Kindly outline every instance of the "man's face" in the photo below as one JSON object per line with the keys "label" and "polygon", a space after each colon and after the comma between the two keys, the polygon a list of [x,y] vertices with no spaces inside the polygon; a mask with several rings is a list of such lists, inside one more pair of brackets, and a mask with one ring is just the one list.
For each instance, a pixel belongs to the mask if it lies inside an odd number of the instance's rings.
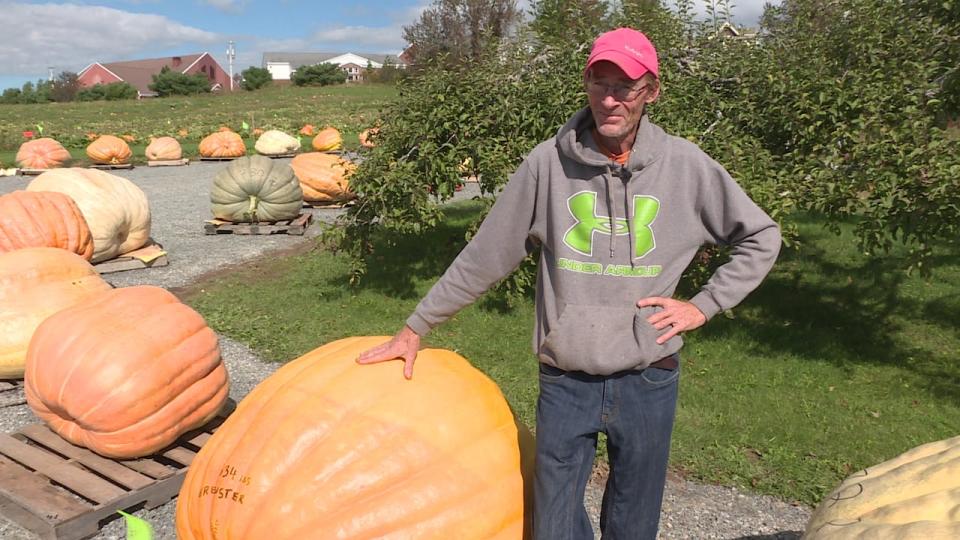
{"label": "man's face", "polygon": [[602,136],[620,141],[632,135],[643,113],[645,105],[656,100],[659,94],[659,85],[648,77],[644,77],[639,80],[632,80],[615,64],[601,60],[591,67],[585,79],[586,89],[589,103],[598,131]]}

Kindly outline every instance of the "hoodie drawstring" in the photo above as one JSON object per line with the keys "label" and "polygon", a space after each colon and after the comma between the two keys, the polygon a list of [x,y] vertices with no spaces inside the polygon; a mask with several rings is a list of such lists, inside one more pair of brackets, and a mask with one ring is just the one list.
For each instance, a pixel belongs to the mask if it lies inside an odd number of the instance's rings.
{"label": "hoodie drawstring", "polygon": [[606,166],[607,174],[604,175],[607,207],[610,221],[609,250],[611,260],[615,253],[615,239],[617,231],[616,224],[615,207],[612,203],[612,199],[610,179],[612,175],[612,171],[609,165]]}

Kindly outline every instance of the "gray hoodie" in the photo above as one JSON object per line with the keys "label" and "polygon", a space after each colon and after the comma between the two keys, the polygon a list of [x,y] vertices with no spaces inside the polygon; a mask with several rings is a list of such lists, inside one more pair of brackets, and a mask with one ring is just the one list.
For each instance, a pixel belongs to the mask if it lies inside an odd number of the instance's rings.
{"label": "gray hoodie", "polygon": [[765,277],[777,257],[781,240],[777,224],[747,196],[725,170],[690,141],[667,134],[643,115],[626,168],[603,156],[591,134],[594,123],[589,107],[575,114],[553,138],[538,145],[512,175],[478,232],[405,322],[421,336],[462,309],[511,272],[536,245],[541,246],[536,293],[536,316],[532,347],[541,362],[565,370],[577,370],[599,375],[643,367],[680,349],[683,341],[679,335],[658,346],[656,339],[661,333],[645,320],[659,307],[637,308],[636,301],[649,296],[672,297],[682,273],[703,244],[732,245],[732,256],[691,300],[708,318],[741,302]]}

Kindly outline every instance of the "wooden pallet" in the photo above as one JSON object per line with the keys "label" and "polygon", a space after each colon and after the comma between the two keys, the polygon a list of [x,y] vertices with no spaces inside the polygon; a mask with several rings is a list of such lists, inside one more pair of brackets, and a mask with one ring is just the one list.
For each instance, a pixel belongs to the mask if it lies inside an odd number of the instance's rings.
{"label": "wooden pallet", "polygon": [[258,235],[286,234],[291,235],[303,235],[312,220],[312,213],[303,213],[295,219],[272,222],[250,223],[237,223],[216,219],[204,221],[204,231],[206,235],[221,234]]}
{"label": "wooden pallet", "polygon": [[175,160],[149,160],[146,164],[150,167],[177,166],[189,165],[189,158],[182,158]]}
{"label": "wooden pallet", "polygon": [[[214,162],[227,161],[231,161],[239,158],[237,157],[200,157],[199,160],[202,161],[210,161]],[[238,157],[244,157],[243,155]]]}
{"label": "wooden pallet", "polygon": [[10,379],[6,380],[0,380],[0,408],[18,405],[20,405],[26,402],[25,396],[23,392],[23,380],[17,380]]}
{"label": "wooden pallet", "polygon": [[142,508],[156,508],[177,496],[188,467],[197,453],[236,406],[230,400],[222,413],[202,428],[184,435],[172,445],[154,455],[134,460],[115,460],[106,458],[68,442],[42,424],[31,424],[12,434],[0,434],[0,514],[46,540],[75,540],[95,535],[103,523],[118,517],[117,510],[133,511]]}
{"label": "wooden pallet", "polygon": [[[155,242],[151,242],[142,248],[116,258],[100,262],[93,265],[96,270],[101,274],[140,269],[167,266],[169,262],[165,253],[159,254],[156,252],[163,249],[161,245]],[[144,255],[148,256],[148,261],[138,257],[136,255]]]}
{"label": "wooden pallet", "polygon": [[355,204],[353,200],[342,202],[331,202],[327,203],[323,202],[310,202],[304,201],[303,207],[307,208],[322,209],[341,209]]}
{"label": "wooden pallet", "polygon": [[34,176],[38,175],[53,169],[45,169],[23,168],[19,168],[19,174],[25,176]]}
{"label": "wooden pallet", "polygon": [[277,154],[259,154],[272,159],[291,158],[295,157],[298,154],[294,152],[293,153]]}
{"label": "wooden pallet", "polygon": [[121,164],[92,164],[88,167],[90,168],[102,170],[129,169],[133,169],[134,165],[131,163],[123,163]]}

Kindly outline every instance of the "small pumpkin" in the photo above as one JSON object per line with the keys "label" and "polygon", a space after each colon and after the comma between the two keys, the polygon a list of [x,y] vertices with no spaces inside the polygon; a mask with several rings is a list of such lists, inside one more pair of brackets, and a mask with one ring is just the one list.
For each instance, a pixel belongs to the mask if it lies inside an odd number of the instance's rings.
{"label": "small pumpkin", "polygon": [[111,259],[144,246],[150,238],[151,216],[148,201],[143,191],[129,180],[100,170],[81,168],[64,168],[47,171],[36,177],[27,187],[28,192],[49,191],[63,193],[71,197],[83,215],[93,237],[94,251],[91,261],[96,262]]}
{"label": "small pumpkin", "polygon": [[16,191],[12,193],[0,196],[0,253],[31,247],[52,247],[64,249],[75,253],[87,260],[92,258],[94,247],[91,232],[80,210],[70,197],[61,193],[49,192]]}
{"label": "small pumpkin", "polygon": [[23,376],[28,346],[37,327],[51,315],[88,297],[105,293],[111,288],[90,264],[80,256],[67,250],[50,247],[32,247],[0,254],[0,378],[18,378]]}
{"label": "small pumpkin", "polygon": [[304,200],[310,202],[343,202],[355,198],[355,194],[349,190],[349,176],[355,171],[356,167],[352,162],[336,155],[312,152],[301,154],[293,158],[290,164],[301,185]]}
{"label": "small pumpkin", "polygon": [[803,539],[808,540],[842,540],[852,538],[868,538],[876,540],[937,539],[960,538],[960,436],[924,444],[887,461],[853,474],[821,502],[810,518]]}
{"label": "small pumpkin", "polygon": [[373,141],[379,133],[379,129],[378,127],[364,129],[358,136],[361,147],[370,149],[375,147],[375,143]]}
{"label": "small pumpkin", "polygon": [[145,150],[145,154],[148,160],[154,161],[169,160],[179,160],[182,156],[182,149],[180,144],[174,137],[165,136],[152,140]]}
{"label": "small pumpkin", "polygon": [[305,124],[299,131],[300,135],[308,136],[312,136],[316,135],[317,131],[316,127],[311,124]]}
{"label": "small pumpkin", "polygon": [[177,500],[176,525],[179,540],[343,538],[429,538],[471,540],[523,539],[530,507],[527,486],[532,460],[532,437],[515,419],[497,385],[455,352],[427,348],[418,353],[417,372],[411,380],[404,379],[396,362],[361,366],[354,361],[360,352],[390,339],[385,337],[355,337],[329,343],[281,367],[252,391],[203,446],[189,468]]}
{"label": "small pumpkin", "polygon": [[242,138],[239,134],[229,131],[220,131],[211,134],[202,139],[199,145],[199,152],[202,157],[215,157],[219,158],[230,157],[238,157],[246,154],[246,148]]}
{"label": "small pumpkin", "polygon": [[288,164],[258,155],[253,155],[240,158],[232,162],[215,176],[210,194],[213,215],[219,219],[235,222],[247,222],[276,221],[296,218],[300,213],[303,203],[303,192],[293,170]]}
{"label": "small pumpkin", "polygon": [[64,439],[109,457],[127,459],[148,455],[172,443],[182,434],[206,423],[216,415],[228,397],[228,377],[221,358],[217,337],[199,314],[162,288],[151,286],[136,286],[111,290],[83,301],[50,316],[36,329],[27,353],[24,388],[28,404],[35,414]]}
{"label": "small pumpkin", "polygon": [[61,167],[72,158],[70,153],[55,139],[45,137],[28,141],[21,144],[15,157],[15,161],[21,168],[36,169],[47,169]]}
{"label": "small pumpkin", "polygon": [[128,163],[132,155],[132,152],[128,144],[122,139],[112,135],[102,135],[86,147],[86,154],[94,163],[105,164],[121,164]]}
{"label": "small pumpkin", "polygon": [[265,155],[277,155],[293,153],[298,151],[301,146],[299,139],[278,130],[270,130],[263,133],[257,140],[255,144],[256,151]]}
{"label": "small pumpkin", "polygon": [[333,127],[326,127],[318,132],[312,141],[312,147],[316,150],[322,152],[336,151],[342,148],[342,137],[339,130]]}

